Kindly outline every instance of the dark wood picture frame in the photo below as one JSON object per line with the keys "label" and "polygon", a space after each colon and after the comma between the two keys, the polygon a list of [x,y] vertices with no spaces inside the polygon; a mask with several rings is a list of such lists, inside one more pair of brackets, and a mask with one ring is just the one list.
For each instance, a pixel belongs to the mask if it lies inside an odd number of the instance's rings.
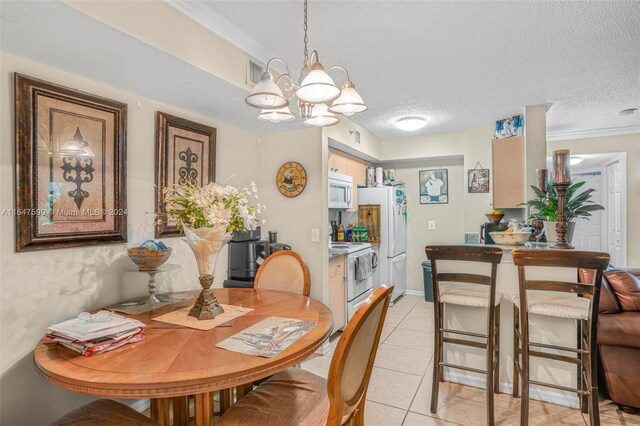
{"label": "dark wood picture frame", "polygon": [[[166,210],[162,188],[175,184],[176,173],[173,173],[174,181],[170,182],[171,171],[178,161],[182,161],[174,148],[170,144],[176,145],[175,137],[171,140],[172,129],[186,133],[194,133],[201,137],[201,141],[192,139],[191,142],[201,144],[201,154],[206,152],[207,162],[200,162],[200,175],[188,164],[180,169],[186,173],[181,179],[191,179],[195,176],[196,182],[200,185],[205,185],[210,182],[215,182],[216,156],[216,128],[158,111],[156,115],[156,161],[155,166],[156,178],[155,201],[155,210],[157,217],[155,228],[155,238],[180,236],[184,234],[174,225],[168,222],[166,215]],[[195,156],[196,161],[201,160],[202,156]],[[194,176],[189,173],[194,172]],[[186,154],[182,152],[178,154]]]}
{"label": "dark wood picture frame", "polygon": [[[14,73],[15,96],[16,228],[16,252],[47,249],[97,245],[112,243],[123,243],[127,241],[126,163],[127,104],[119,102],[20,74]],[[63,133],[72,135],[77,123],[85,123],[92,120],[103,130],[101,144],[89,149],[102,148],[98,151],[100,164],[96,163],[98,179],[95,184],[103,195],[91,198],[81,185],[92,183],[93,177],[79,183],[65,178],[66,183],[77,184],[77,189],[69,191],[67,185],[53,202],[51,192],[39,196],[39,172],[42,167],[39,141],[46,140],[48,144],[47,155],[50,178],[61,169],[54,161],[75,161],[75,168],[79,163],[77,158],[55,150],[60,148],[60,144],[54,149],[54,139],[61,140]],[[88,214],[93,215],[96,198],[99,205],[96,216],[83,221],[77,220],[73,227],[63,221],[55,222],[54,202],[75,203],[73,214],[82,215]],[[39,212],[46,210],[48,224],[62,229],[52,231],[39,225],[43,215]],[[54,117],[58,120],[65,120],[64,132],[56,133],[60,127]],[[48,114],[39,118],[39,108]],[[73,169],[76,181],[82,175]],[[42,199],[47,199],[46,209],[42,209]],[[49,188],[60,183],[49,180]],[[81,193],[74,198],[72,192]],[[87,143],[80,134],[80,141]],[[80,124],[74,139],[80,132]],[[48,126],[41,125],[45,119]],[[87,206],[92,210],[87,214]],[[86,115],[93,111],[94,115]]]}

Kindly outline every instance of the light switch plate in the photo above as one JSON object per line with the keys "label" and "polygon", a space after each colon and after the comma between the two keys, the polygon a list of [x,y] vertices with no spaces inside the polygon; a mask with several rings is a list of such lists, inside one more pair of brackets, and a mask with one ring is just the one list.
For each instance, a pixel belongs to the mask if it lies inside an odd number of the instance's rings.
{"label": "light switch plate", "polygon": [[428,229],[431,230],[435,230],[436,228],[436,222],[433,220],[429,220],[428,223]]}
{"label": "light switch plate", "polygon": [[312,228],[311,231],[311,242],[318,243],[320,242],[320,230],[317,228]]}

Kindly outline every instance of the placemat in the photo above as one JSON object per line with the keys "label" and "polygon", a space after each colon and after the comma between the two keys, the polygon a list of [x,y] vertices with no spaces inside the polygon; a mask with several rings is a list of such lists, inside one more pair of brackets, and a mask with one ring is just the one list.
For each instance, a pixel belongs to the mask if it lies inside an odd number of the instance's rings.
{"label": "placemat", "polygon": [[289,318],[275,317],[269,317],[228,338],[217,344],[216,347],[236,352],[264,357],[271,358],[276,356],[305,335],[318,324],[312,321],[307,321]]}
{"label": "placemat", "polygon": [[124,302],[122,302],[105,307],[104,309],[110,310],[132,315],[139,314],[154,310],[171,304],[180,302],[185,300],[194,299],[194,296],[190,294],[185,294],[176,293],[172,294],[157,294],[156,296],[160,303],[152,304],[147,304],[148,296]]}
{"label": "placemat", "polygon": [[167,323],[178,325],[200,330],[210,330],[245,314],[253,310],[254,309],[231,305],[221,304],[224,310],[224,312],[213,319],[207,320],[199,320],[194,317],[188,316],[191,306],[178,310],[153,318],[153,321],[157,321]]}

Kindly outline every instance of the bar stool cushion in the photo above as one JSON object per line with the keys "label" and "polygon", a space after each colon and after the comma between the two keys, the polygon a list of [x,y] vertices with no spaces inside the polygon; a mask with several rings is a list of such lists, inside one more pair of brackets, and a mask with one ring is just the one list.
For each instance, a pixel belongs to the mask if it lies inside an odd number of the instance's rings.
{"label": "bar stool cushion", "polygon": [[91,402],[72,411],[50,424],[50,426],[117,426],[121,425],[138,426],[158,425],[158,423],[125,405],[112,400],[102,399]]}
{"label": "bar stool cushion", "polygon": [[[571,295],[565,295],[557,293],[534,293],[530,292],[527,294],[528,308],[528,313],[533,314],[562,318],[587,320],[589,316],[589,309],[590,299]],[[511,295],[512,302],[520,309],[520,300],[518,292]]]}
{"label": "bar stool cushion", "polygon": [[[484,291],[482,288],[474,288],[448,284],[440,284],[440,302],[450,304],[475,307],[488,308],[489,304],[489,290],[488,285]],[[495,302],[495,306],[499,305],[502,299],[502,293],[496,291]]]}
{"label": "bar stool cushion", "polygon": [[325,379],[312,373],[298,368],[291,368],[273,376],[249,393],[225,412],[220,422],[215,425],[232,426],[265,425],[294,426],[303,425],[326,425],[329,409],[329,401],[327,391],[327,384]]}

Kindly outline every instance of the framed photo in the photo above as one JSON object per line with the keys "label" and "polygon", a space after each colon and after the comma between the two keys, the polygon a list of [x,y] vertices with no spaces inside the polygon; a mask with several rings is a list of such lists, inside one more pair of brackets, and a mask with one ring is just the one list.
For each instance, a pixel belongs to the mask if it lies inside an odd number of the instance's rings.
{"label": "framed photo", "polygon": [[156,186],[155,209],[159,219],[156,221],[155,238],[183,235],[177,230],[176,223],[166,217],[166,207],[162,191],[162,187],[169,187],[190,182],[197,185],[202,186],[215,181],[216,147],[216,129],[212,127],[161,112],[157,112],[156,119]]}
{"label": "framed photo", "polygon": [[16,73],[14,77],[15,86],[16,140],[16,252],[42,249],[59,248],[127,242],[126,175],[126,143],[127,105],[122,103]]}
{"label": "framed photo", "polygon": [[431,169],[427,170],[419,170],[420,200],[420,204],[444,204],[448,203],[448,169]]}
{"label": "framed photo", "polygon": [[468,193],[489,193],[490,183],[490,173],[489,169],[469,169],[468,172]]}
{"label": "framed photo", "polygon": [[521,114],[516,116],[510,117],[505,119],[496,121],[494,137],[497,139],[501,138],[518,137],[523,136],[523,128],[524,118]]}

